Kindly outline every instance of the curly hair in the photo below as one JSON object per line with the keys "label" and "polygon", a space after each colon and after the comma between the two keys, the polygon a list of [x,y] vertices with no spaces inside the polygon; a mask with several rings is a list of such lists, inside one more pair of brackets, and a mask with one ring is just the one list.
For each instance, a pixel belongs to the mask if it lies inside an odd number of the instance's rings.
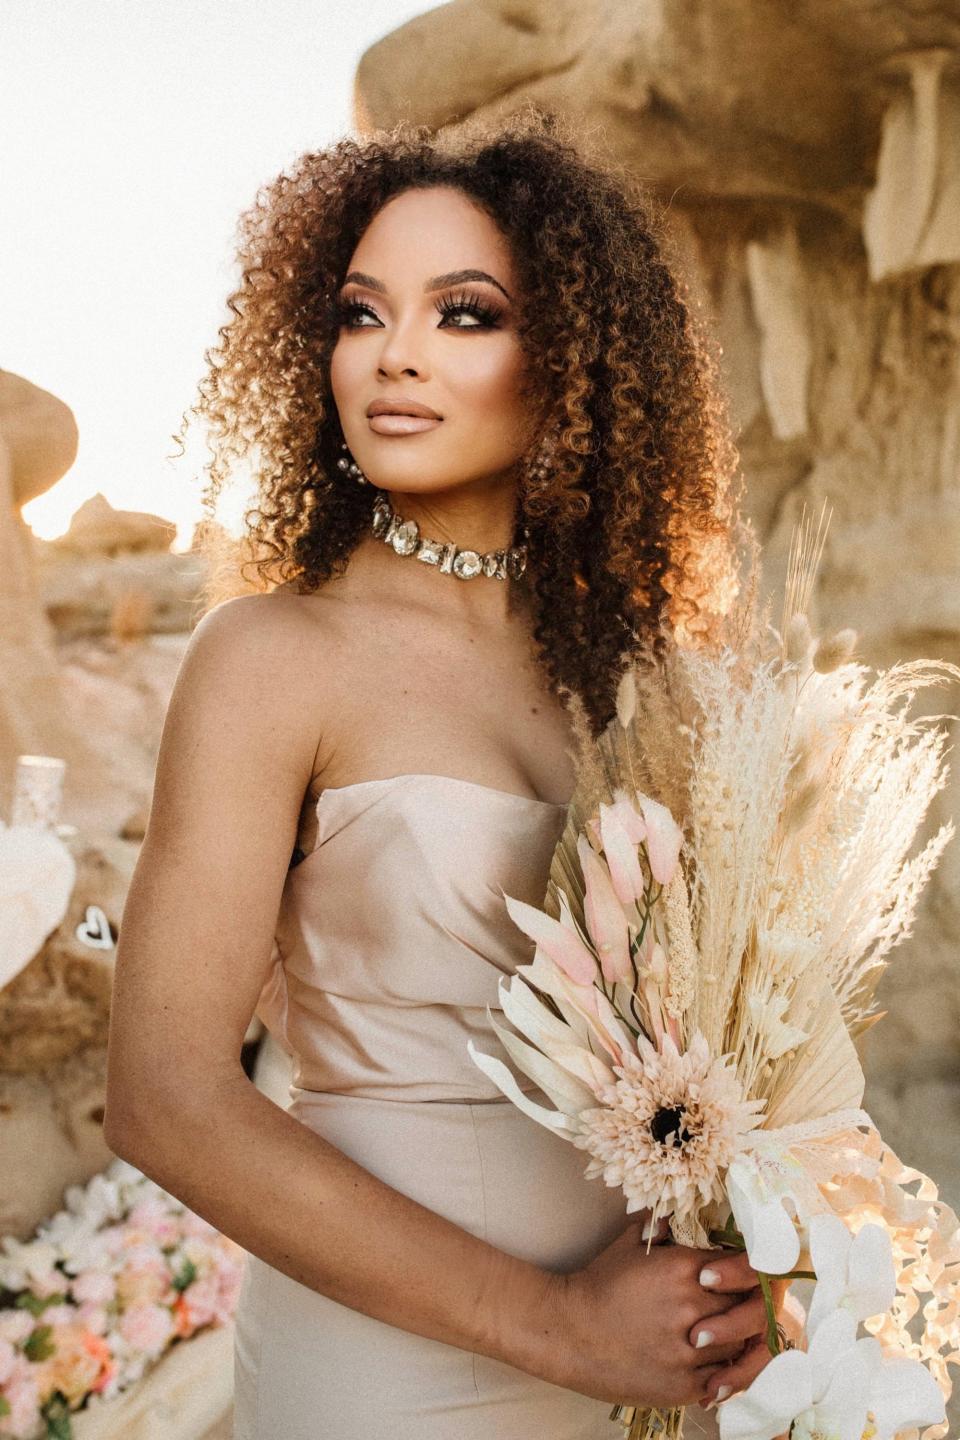
{"label": "curly hair", "polygon": [[[694,320],[654,203],[636,180],[612,162],[585,159],[561,119],[530,104],[495,127],[450,134],[407,123],[307,153],[261,189],[238,223],[239,285],[227,299],[231,317],[219,330],[190,414],[205,417],[209,430],[204,506],[212,511],[233,462],[256,448],[256,504],[244,513],[245,536],[234,543],[233,576],[253,565],[259,590],[293,579],[308,593],[341,572],[370,523],[370,493],[337,468],[342,434],[330,386],[330,359],[339,331],[338,291],[357,241],[387,199],[414,187],[454,186],[492,217],[511,246],[519,281],[518,339],[527,360],[522,396],[540,428],[519,466],[516,543],[525,524],[532,572],[532,635],[552,693],[579,697],[595,735],[611,720],[622,661],[643,645],[657,654],[666,626],[690,644],[708,643],[737,590],[734,535],[738,520],[732,484],[739,458],[730,436],[712,348]],[[531,479],[538,445],[547,433],[554,442],[548,476]],[[198,542],[220,533],[223,527],[203,521]],[[222,568],[206,599],[223,598]]]}

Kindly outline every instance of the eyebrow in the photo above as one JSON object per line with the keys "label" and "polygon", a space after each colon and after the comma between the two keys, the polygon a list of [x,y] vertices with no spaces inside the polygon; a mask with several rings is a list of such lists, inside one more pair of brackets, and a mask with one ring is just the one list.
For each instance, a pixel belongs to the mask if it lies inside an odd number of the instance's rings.
{"label": "eyebrow", "polygon": [[[510,300],[510,296],[503,286],[492,276],[483,270],[469,268],[454,271],[428,279],[424,286],[424,293],[428,293],[470,280],[484,282],[494,285]],[[350,271],[345,278],[341,288],[352,282],[381,293],[387,293],[387,286],[376,278],[359,271]]]}

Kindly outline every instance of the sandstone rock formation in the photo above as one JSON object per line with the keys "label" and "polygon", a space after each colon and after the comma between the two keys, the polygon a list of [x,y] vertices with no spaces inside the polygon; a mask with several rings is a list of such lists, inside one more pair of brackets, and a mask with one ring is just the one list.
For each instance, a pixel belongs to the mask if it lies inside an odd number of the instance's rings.
{"label": "sandstone rock formation", "polygon": [[[19,513],[20,505],[49,489],[72,463],[77,447],[77,430],[71,411],[62,401],[23,378],[0,370],[0,670],[4,681],[0,697],[0,815],[9,816],[16,757],[26,753],[53,755],[67,760],[62,819],[86,828],[114,830],[143,799],[143,782],[117,767],[114,757],[101,741],[102,732],[111,728],[107,712],[91,725],[82,725],[71,711],[55,637],[37,579],[37,543]],[[123,575],[122,570],[100,584],[100,610],[107,610],[107,628],[130,628],[130,596],[143,591],[143,575]],[[194,613],[184,593],[202,572],[196,557],[177,566],[174,556],[175,598],[150,609],[150,630],[164,621],[177,623]],[[144,526],[141,518],[125,523],[129,535],[142,547]],[[83,587],[75,585],[63,603],[74,615]],[[102,503],[93,509],[103,538],[107,526]],[[97,565],[95,556],[71,560],[73,567]],[[169,522],[159,522],[167,547],[172,533]],[[130,556],[131,561],[157,562],[157,555]],[[89,520],[79,529],[92,532]],[[119,539],[115,522],[112,538]]]}
{"label": "sandstone rock formation", "polygon": [[176,539],[176,523],[148,513],[115,509],[99,491],[83,503],[73,515],[67,531],[50,543],[57,549],[82,555],[97,554],[115,555],[123,552],[157,551],[166,553]]}

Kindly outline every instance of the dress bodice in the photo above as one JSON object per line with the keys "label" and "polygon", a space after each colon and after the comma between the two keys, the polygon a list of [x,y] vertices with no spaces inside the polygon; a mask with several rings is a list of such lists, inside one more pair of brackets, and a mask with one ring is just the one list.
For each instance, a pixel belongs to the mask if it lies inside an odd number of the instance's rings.
{"label": "dress bodice", "polygon": [[324,790],[316,806],[317,836],[313,850],[288,871],[278,914],[273,963],[255,1011],[296,1062],[291,1097],[302,1091],[327,1091],[382,1099],[508,1102],[469,1057],[466,1040],[508,1062],[485,1011],[499,1010],[498,979],[533,959],[535,945],[509,917],[503,893],[540,907],[544,901],[552,856],[566,820],[567,807],[437,774],[405,774]]}

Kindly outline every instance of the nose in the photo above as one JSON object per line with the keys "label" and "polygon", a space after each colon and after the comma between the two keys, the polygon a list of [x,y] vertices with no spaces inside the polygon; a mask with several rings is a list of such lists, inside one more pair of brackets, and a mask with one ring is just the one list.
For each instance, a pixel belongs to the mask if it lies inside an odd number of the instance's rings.
{"label": "nose", "polygon": [[406,323],[400,323],[385,329],[379,357],[378,372],[381,376],[405,375],[420,376],[426,373],[426,365],[421,352],[422,339],[418,337],[415,317],[411,316]]}

